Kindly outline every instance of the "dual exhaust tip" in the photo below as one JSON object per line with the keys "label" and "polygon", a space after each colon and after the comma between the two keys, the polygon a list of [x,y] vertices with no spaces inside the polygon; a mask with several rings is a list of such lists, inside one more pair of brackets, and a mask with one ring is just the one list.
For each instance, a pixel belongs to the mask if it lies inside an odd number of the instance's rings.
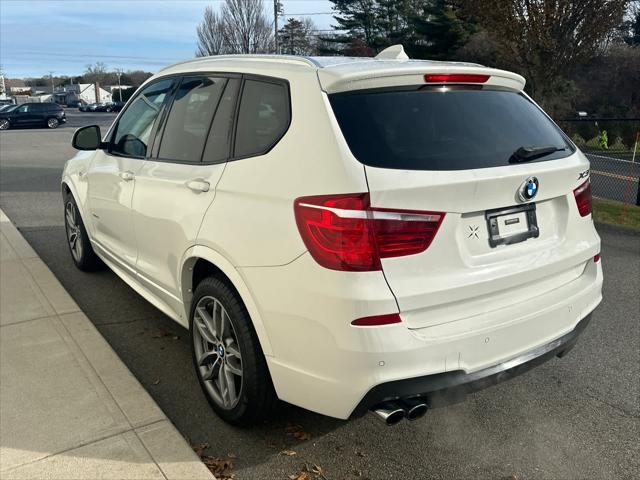
{"label": "dual exhaust tip", "polygon": [[371,411],[377,418],[388,426],[394,426],[405,418],[411,421],[419,419],[426,414],[429,407],[424,401],[418,398],[406,398],[396,401],[389,401],[376,405]]}

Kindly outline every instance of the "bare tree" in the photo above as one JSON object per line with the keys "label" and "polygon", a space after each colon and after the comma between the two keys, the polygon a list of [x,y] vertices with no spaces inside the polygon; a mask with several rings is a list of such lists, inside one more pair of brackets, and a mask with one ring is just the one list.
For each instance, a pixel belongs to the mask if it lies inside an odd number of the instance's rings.
{"label": "bare tree", "polygon": [[482,0],[459,0],[460,4],[475,17],[502,50],[506,58],[511,59],[512,67],[522,72],[527,78],[529,90],[542,100],[558,88],[558,82],[574,68],[601,52],[611,34],[621,23],[629,0]]}
{"label": "bare tree", "polygon": [[220,16],[210,7],[206,7],[203,20],[197,27],[197,34],[198,40],[196,56],[202,56],[217,55],[225,53],[224,48],[225,44],[224,37],[224,25]]}
{"label": "bare tree", "polygon": [[107,70],[107,66],[102,62],[99,61],[92,65],[86,65],[86,69],[83,75],[85,81],[91,83],[105,83],[109,78],[109,74]]}
{"label": "bare tree", "polygon": [[220,14],[216,14],[209,6],[205,11],[204,17],[197,30],[198,42],[196,56],[215,55],[229,53],[270,53],[273,49],[273,34],[271,22],[268,20],[261,0],[226,0],[221,7]]}

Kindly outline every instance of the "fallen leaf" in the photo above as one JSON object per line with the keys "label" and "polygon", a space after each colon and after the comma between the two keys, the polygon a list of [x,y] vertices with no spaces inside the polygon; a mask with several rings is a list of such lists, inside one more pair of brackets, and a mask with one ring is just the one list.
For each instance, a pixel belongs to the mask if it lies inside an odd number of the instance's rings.
{"label": "fallen leaf", "polygon": [[195,445],[191,445],[193,450],[199,456],[197,457],[202,457],[203,453],[204,450],[208,448],[209,448],[210,445],[207,443],[202,443],[204,444]]}
{"label": "fallen leaf", "polygon": [[311,464],[313,465],[309,468],[307,465],[307,470],[308,470],[316,475],[321,477],[324,479],[326,478],[324,474],[324,471],[319,465],[315,464]]}
{"label": "fallen leaf", "polygon": [[307,432],[303,431],[293,432],[294,439],[295,438],[302,441],[310,440],[309,439],[311,438],[311,434]]}
{"label": "fallen leaf", "polygon": [[233,469],[235,457],[233,458],[228,457],[226,458],[222,458],[205,456],[201,456],[201,461],[205,464],[218,480],[224,480],[231,479],[236,475],[230,471]]}
{"label": "fallen leaf", "polygon": [[303,441],[311,439],[311,434],[303,430],[301,425],[291,425],[287,427],[286,426],[285,431],[288,435],[292,436],[297,439]]}
{"label": "fallen leaf", "polygon": [[172,336],[173,335],[169,332],[163,329],[160,329],[158,333],[152,336],[152,338],[163,338],[168,336]]}
{"label": "fallen leaf", "polygon": [[297,455],[297,452],[293,450],[289,449],[285,449],[279,452],[280,455],[290,456],[293,456]]}
{"label": "fallen leaf", "polygon": [[295,475],[289,475],[289,479],[292,480],[311,480],[311,478],[307,472],[300,472],[299,474]]}

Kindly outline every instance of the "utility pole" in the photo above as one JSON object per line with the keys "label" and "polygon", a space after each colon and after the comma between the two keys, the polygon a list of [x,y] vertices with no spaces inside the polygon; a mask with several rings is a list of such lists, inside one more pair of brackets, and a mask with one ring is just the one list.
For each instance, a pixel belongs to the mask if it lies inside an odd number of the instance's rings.
{"label": "utility pole", "polygon": [[52,89],[51,93],[53,96],[54,92],[54,84],[53,75],[54,71],[50,71],[51,89]]}
{"label": "utility pole", "polygon": [[280,53],[279,48],[279,38],[278,21],[278,17],[284,12],[283,6],[280,0],[274,0],[274,33],[275,53],[278,54]]}
{"label": "utility pole", "polygon": [[278,6],[279,0],[274,0],[274,26],[275,42],[274,40],[275,46],[275,52],[276,56],[279,52],[278,45]]}
{"label": "utility pole", "polygon": [[118,80],[118,81],[119,101],[122,102],[122,92],[120,78],[121,80],[122,69],[118,68],[117,70],[116,68],[116,72]]}

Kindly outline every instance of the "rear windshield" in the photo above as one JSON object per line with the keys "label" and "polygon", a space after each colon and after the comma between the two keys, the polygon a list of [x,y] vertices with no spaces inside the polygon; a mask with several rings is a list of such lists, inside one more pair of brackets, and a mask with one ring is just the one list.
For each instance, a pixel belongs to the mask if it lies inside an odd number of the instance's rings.
{"label": "rear windshield", "polygon": [[415,170],[456,170],[494,167],[508,165],[515,151],[522,147],[554,146],[562,150],[544,156],[533,161],[546,161],[565,157],[573,153],[573,147],[564,135],[546,115],[521,93],[503,90],[459,86],[439,87],[426,87],[407,89],[357,91],[330,95],[330,102],[344,136],[354,156],[363,164],[376,167]]}

